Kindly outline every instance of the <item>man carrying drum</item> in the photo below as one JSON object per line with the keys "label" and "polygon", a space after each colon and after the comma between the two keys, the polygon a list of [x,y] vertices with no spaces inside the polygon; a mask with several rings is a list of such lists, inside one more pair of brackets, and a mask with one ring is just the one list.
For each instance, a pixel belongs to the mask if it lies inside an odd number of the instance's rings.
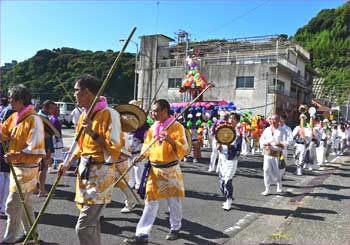
{"label": "man carrying drum", "polygon": [[[228,123],[220,124],[216,129],[217,148],[219,152],[219,158],[223,160],[221,160],[221,165],[219,171],[219,187],[226,200],[223,204],[223,209],[227,211],[231,209],[233,195],[233,191],[232,180],[234,176],[237,169],[238,161],[238,156],[240,155],[242,143],[242,137],[236,127],[240,120],[240,115],[233,112],[229,114]],[[221,138],[220,136],[221,128],[223,131],[225,126],[226,128],[226,133],[223,133]],[[229,139],[230,135],[233,135],[232,139]],[[231,130],[233,132],[227,131],[227,130]]]}

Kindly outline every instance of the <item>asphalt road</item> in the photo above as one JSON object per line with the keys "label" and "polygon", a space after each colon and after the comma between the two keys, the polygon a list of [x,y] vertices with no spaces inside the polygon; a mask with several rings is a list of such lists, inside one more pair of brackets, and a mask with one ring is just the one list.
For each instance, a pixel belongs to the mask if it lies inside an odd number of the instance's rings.
{"label": "asphalt road", "polygon": [[[172,242],[164,239],[169,229],[169,215],[166,205],[166,201],[161,200],[157,218],[154,225],[149,239],[151,244],[223,244],[230,239],[230,229],[243,220],[250,214],[262,214],[267,213],[279,215],[284,215],[278,210],[273,208],[267,208],[266,204],[272,201],[276,195],[263,196],[259,194],[264,190],[262,170],[262,155],[240,157],[238,169],[233,181],[234,189],[234,196],[233,207],[229,212],[222,209],[223,198],[218,188],[218,178],[216,173],[207,173],[210,151],[202,151],[202,160],[198,163],[187,162],[182,164],[186,194],[183,203],[183,217],[181,233],[181,239]],[[39,224],[39,234],[46,243],[71,244],[78,244],[78,240],[74,229],[79,212],[74,203],[75,185],[75,177],[70,172],[69,176],[63,177],[47,210]],[[123,214],[119,212],[123,206],[123,198],[120,191],[116,190],[113,195],[113,200],[104,211],[105,218],[102,223],[102,244],[121,244],[124,238],[133,236],[143,208],[139,207],[129,214]],[[317,174],[317,171],[310,172],[310,174],[302,176],[297,176],[293,174],[295,170],[295,166],[288,166],[284,178],[284,189],[297,187],[300,182]],[[72,129],[63,129],[65,147],[69,147],[74,138]],[[39,211],[46,198],[36,197],[34,199],[36,213]],[[50,188],[56,177],[55,173],[48,174],[47,188]],[[5,220],[0,220],[0,237],[4,235]],[[291,165],[292,161],[288,160],[287,165]],[[289,196],[287,192],[281,195]]]}

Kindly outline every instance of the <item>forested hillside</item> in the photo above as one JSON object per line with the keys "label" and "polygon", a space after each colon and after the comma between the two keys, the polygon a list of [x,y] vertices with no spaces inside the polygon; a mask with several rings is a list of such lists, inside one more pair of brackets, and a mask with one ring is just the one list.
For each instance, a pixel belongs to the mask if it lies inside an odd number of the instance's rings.
{"label": "forested hillside", "polygon": [[[103,81],[119,52],[113,52],[112,50],[92,52],[93,51],[85,51],[69,48],[59,48],[51,50],[46,49],[38,51],[34,57],[19,63],[11,69],[3,74],[2,81],[2,88],[5,92],[8,87],[14,84],[23,83],[29,87],[33,92],[34,98],[39,98],[42,102],[46,99],[52,99],[56,101],[65,101],[70,102],[67,92],[73,97],[73,92],[74,80],[76,76],[82,73],[90,73]],[[133,96],[134,73],[135,61],[135,54],[124,53],[119,64],[108,85],[105,91],[110,103],[127,103]]]}
{"label": "forested hillside", "polygon": [[310,20],[308,24],[298,30],[293,38],[298,41],[312,53],[312,65],[315,70],[319,72],[319,76],[324,77],[323,95],[326,97],[329,96],[334,96],[338,104],[344,103],[348,98],[350,94],[350,12],[349,1],[336,9],[327,9],[323,10],[315,17]]}

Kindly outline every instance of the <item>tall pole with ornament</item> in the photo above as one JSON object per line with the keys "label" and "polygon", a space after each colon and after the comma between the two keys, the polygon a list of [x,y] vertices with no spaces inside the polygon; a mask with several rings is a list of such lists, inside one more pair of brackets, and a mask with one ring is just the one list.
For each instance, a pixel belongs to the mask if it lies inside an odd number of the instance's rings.
{"label": "tall pole with ornament", "polygon": [[[195,57],[189,58],[191,57],[187,57],[186,60],[189,69],[185,80],[182,83],[182,85],[179,90],[182,93],[187,93],[191,96],[187,99],[192,100],[199,94],[209,85],[207,81],[205,76],[200,71],[197,59]],[[200,98],[199,101],[203,101],[203,98]]]}

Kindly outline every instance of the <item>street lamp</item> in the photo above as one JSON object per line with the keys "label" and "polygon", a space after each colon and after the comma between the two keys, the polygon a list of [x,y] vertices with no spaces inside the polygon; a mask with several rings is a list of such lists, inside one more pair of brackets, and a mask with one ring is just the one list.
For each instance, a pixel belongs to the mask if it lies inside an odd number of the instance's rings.
{"label": "street lamp", "polygon": [[[137,100],[137,93],[136,89],[137,85],[137,68],[138,52],[138,43],[132,40],[129,41],[133,43],[134,43],[136,47],[135,65],[135,67],[134,74],[135,72],[134,79],[134,94],[133,96],[134,100]],[[123,39],[120,39],[119,42],[124,42],[127,40]]]}

